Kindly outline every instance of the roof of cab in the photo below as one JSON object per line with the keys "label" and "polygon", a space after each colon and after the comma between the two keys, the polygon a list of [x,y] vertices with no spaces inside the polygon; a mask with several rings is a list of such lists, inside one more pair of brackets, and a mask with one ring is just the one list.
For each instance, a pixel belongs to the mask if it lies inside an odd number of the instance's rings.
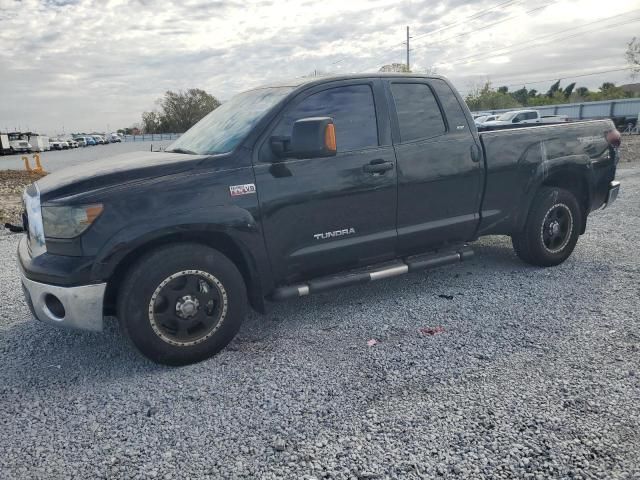
{"label": "roof of cab", "polygon": [[394,73],[375,72],[371,73],[350,74],[316,77],[301,77],[282,81],[264,85],[247,90],[249,91],[267,88],[290,87],[296,88],[304,86],[309,86],[318,85],[331,82],[358,79],[385,78],[397,78],[415,79],[424,78],[445,80],[443,76],[428,74]]}

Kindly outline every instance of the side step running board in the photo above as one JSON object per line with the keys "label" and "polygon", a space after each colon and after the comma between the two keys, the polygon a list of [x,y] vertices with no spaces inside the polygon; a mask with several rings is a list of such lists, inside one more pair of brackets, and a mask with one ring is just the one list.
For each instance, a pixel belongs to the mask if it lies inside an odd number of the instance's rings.
{"label": "side step running board", "polygon": [[318,278],[296,285],[283,286],[276,289],[272,295],[272,300],[283,300],[307,295],[345,286],[366,283],[373,281],[397,276],[412,272],[460,262],[473,256],[474,252],[470,247],[465,245],[456,249],[408,257],[400,261],[378,267],[374,266],[367,270],[349,272],[339,275]]}

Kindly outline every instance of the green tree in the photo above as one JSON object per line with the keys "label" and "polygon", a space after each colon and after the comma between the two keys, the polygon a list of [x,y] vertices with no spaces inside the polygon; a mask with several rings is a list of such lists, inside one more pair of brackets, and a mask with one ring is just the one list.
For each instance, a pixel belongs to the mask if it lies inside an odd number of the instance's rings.
{"label": "green tree", "polygon": [[588,88],[586,87],[580,87],[576,89],[575,92],[578,96],[579,97],[584,99],[588,97],[590,92]]}
{"label": "green tree", "polygon": [[558,81],[551,85],[551,86],[546,95],[550,98],[553,98],[556,92],[558,92],[560,89],[560,80],[558,80]]}
{"label": "green tree", "polygon": [[530,93],[526,87],[522,87],[522,88],[511,93],[511,95],[517,102],[523,106],[529,105],[528,104]]}
{"label": "green tree", "polygon": [[173,133],[171,132],[161,132],[162,129],[161,126],[160,114],[154,110],[150,112],[143,112],[142,117],[142,123],[144,132],[149,133]]}
{"label": "green tree", "polygon": [[625,92],[622,88],[615,86],[615,84],[611,82],[604,82],[599,88],[599,92],[594,92],[594,94],[590,95],[590,99],[597,100],[606,100],[621,99],[626,98],[632,96],[632,94]]}
{"label": "green tree", "polygon": [[146,133],[182,133],[186,131],[205,116],[219,106],[220,102],[212,95],[201,89],[188,89],[190,90],[174,92],[172,91],[167,91],[164,96],[158,100],[159,111],[144,112],[142,116],[143,128]]}
{"label": "green tree", "polygon": [[563,92],[565,99],[569,99],[575,87],[576,83],[574,82],[573,82],[566,87]]}
{"label": "green tree", "polygon": [[627,44],[627,48],[625,54],[628,63],[632,70],[634,76],[640,73],[640,40],[635,37],[633,37],[631,41]]}
{"label": "green tree", "polygon": [[477,88],[468,94],[465,100],[470,109],[475,111],[484,110],[491,110],[498,109],[513,108],[521,106],[510,94],[497,91],[492,88],[490,82],[486,82],[482,87]]}

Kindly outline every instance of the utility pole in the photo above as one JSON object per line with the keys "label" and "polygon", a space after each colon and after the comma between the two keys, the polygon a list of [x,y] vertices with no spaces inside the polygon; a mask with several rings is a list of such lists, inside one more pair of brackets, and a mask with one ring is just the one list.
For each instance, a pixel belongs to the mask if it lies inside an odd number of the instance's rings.
{"label": "utility pole", "polygon": [[410,45],[409,43],[410,39],[409,26],[407,26],[406,29],[406,62],[407,70],[409,73],[410,69]]}

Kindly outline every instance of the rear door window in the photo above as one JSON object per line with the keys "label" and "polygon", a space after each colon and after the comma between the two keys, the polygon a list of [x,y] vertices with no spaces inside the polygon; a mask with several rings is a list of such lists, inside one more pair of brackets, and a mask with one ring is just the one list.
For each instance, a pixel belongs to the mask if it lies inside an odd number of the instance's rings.
{"label": "rear door window", "polygon": [[446,125],[435,96],[428,85],[421,83],[391,83],[391,89],[396,109],[401,143],[434,137],[446,133]]}
{"label": "rear door window", "polygon": [[[468,126],[466,115],[460,102],[450,86],[444,80],[438,79],[431,79],[430,83],[434,90],[439,100],[448,123],[448,128],[450,132],[458,132],[467,130]],[[486,118],[485,121],[496,120],[495,116],[491,115]]]}

